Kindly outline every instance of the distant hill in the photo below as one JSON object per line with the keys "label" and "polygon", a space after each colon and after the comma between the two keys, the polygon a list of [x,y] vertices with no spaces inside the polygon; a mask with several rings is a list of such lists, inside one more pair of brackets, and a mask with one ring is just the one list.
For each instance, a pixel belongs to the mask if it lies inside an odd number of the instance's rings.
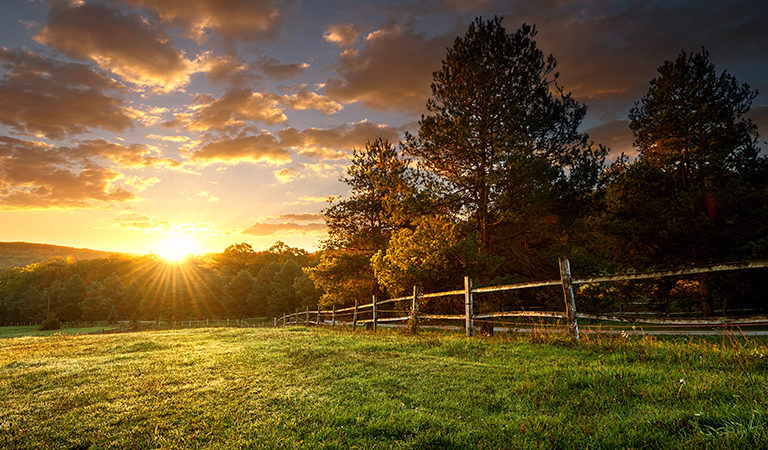
{"label": "distant hill", "polygon": [[71,258],[75,260],[83,260],[108,257],[111,255],[118,255],[122,253],[100,251],[96,250],[53,245],[22,242],[0,242],[0,270],[5,270],[14,267],[22,267],[29,264],[45,262],[54,257]]}

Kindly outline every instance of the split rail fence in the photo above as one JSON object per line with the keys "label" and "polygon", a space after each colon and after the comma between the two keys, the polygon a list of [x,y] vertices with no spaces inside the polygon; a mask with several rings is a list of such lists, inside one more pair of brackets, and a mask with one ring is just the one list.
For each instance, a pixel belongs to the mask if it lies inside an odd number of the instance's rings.
{"label": "split rail fence", "polygon": [[[715,326],[749,324],[768,324],[768,316],[755,316],[736,318],[644,318],[580,313],[576,312],[575,285],[656,279],[710,273],[764,268],[768,268],[768,259],[729,264],[716,264],[672,270],[573,279],[569,260],[562,257],[559,261],[560,279],[474,288],[469,277],[464,277],[464,289],[423,294],[414,286],[412,295],[381,300],[373,296],[370,304],[359,304],[357,299],[354,306],[338,309],[310,311],[309,309],[273,318],[273,326],[296,324],[325,325],[351,325],[354,329],[363,324],[375,332],[379,324],[407,322],[411,327],[418,327],[420,320],[461,320],[467,336],[475,334],[475,321],[487,322],[507,318],[533,318],[566,319],[568,335],[579,340],[578,318],[609,321],[642,323],[652,325],[702,325]],[[502,311],[477,314],[474,311],[475,295],[546,287],[562,285],[564,304],[563,311]],[[419,300],[445,297],[464,296],[464,314],[428,314],[419,312]],[[394,310],[385,308],[389,305],[410,301],[409,308]],[[394,317],[381,317],[382,313],[400,313]],[[371,317],[362,320],[363,315]]]}

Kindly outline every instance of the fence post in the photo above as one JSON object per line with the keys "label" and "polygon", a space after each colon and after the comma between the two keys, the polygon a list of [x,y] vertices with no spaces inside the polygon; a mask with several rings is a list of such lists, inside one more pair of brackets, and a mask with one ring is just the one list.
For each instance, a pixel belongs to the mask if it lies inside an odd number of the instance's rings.
{"label": "fence post", "polygon": [[294,317],[294,324],[297,325],[299,324],[298,308],[295,308]]}
{"label": "fence post", "polygon": [[417,332],[419,327],[418,322],[418,287],[414,285],[413,289],[413,293],[411,309],[411,326],[410,332]]}
{"label": "fence post", "polygon": [[353,324],[352,322],[354,332],[356,330],[358,315],[358,300],[359,299],[355,298],[355,301],[353,313]]}
{"label": "fence post", "polygon": [[474,332],[473,309],[472,281],[470,277],[466,276],[464,277],[465,297],[465,324],[466,336],[469,337],[473,336]]}
{"label": "fence post", "polygon": [[564,294],[567,319],[568,323],[569,333],[574,339],[579,340],[579,335],[576,314],[575,298],[573,288],[571,275],[570,264],[568,258],[559,258],[560,273]]}
{"label": "fence post", "polygon": [[332,327],[335,327],[336,323],[336,304],[332,305]]}
{"label": "fence post", "polygon": [[273,327],[277,327],[277,317],[273,317]]}
{"label": "fence post", "polygon": [[306,310],[305,322],[308,326],[309,322],[309,309],[307,305]]}
{"label": "fence post", "polygon": [[316,323],[319,327],[321,324],[321,309],[319,303],[317,306]]}
{"label": "fence post", "polygon": [[377,302],[376,297],[374,294],[372,297],[372,331],[376,332],[377,326]]}

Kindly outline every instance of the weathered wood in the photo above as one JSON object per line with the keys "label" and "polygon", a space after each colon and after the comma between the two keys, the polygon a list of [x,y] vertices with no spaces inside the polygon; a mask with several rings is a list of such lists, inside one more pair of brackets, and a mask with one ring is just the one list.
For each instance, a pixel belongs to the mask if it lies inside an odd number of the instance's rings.
{"label": "weathered wood", "polygon": [[433,314],[419,313],[419,319],[444,320],[462,320],[466,318],[464,314],[453,315],[439,314]]}
{"label": "weathered wood", "polygon": [[336,307],[334,304],[332,307],[332,327],[335,327],[336,323]]}
{"label": "weathered wood", "polygon": [[756,260],[739,263],[725,264],[714,264],[689,268],[662,271],[599,277],[584,278],[572,280],[572,284],[600,283],[603,282],[624,281],[647,279],[698,274],[725,271],[762,268],[768,268],[768,260]]}
{"label": "weathered wood", "polygon": [[419,320],[418,301],[419,294],[418,287],[414,285],[412,297],[411,306],[410,328],[409,332],[417,332],[419,327],[418,320]]}
{"label": "weathered wood", "polygon": [[308,326],[309,322],[309,309],[310,308],[306,307],[305,320],[305,322]]}
{"label": "weathered wood", "polygon": [[464,295],[465,291],[466,290],[454,290],[452,291],[446,291],[427,294],[420,294],[421,299],[422,298],[435,298],[447,296],[460,295]]}
{"label": "weathered wood", "polygon": [[470,277],[466,276],[464,278],[464,282],[465,290],[464,288],[465,306],[465,328],[466,336],[470,337],[474,334],[473,311],[473,305],[472,282]]}
{"label": "weathered wood", "polygon": [[569,260],[566,258],[559,258],[560,274],[563,288],[565,304],[569,333],[574,339],[578,340],[579,338],[578,323],[577,325],[575,298],[573,289],[570,266]]}
{"label": "weathered wood", "polygon": [[532,317],[555,318],[567,319],[567,315],[562,312],[550,311],[507,311],[505,312],[494,312],[474,315],[474,319],[488,319],[493,318],[516,317]]}
{"label": "weathered wood", "polygon": [[716,326],[731,325],[754,324],[763,324],[768,323],[768,315],[753,316],[747,317],[720,317],[713,319],[685,318],[652,318],[626,317],[611,315],[604,315],[584,313],[577,313],[578,318],[619,322],[632,323],[640,323],[652,325],[687,325]]}
{"label": "weathered wood", "polygon": [[[380,323],[401,322],[410,320],[410,315],[406,316],[387,318],[378,318],[376,322]],[[373,324],[373,320],[371,319],[368,319],[364,320],[359,320],[360,325],[361,324]]]}
{"label": "weathered wood", "polygon": [[357,326],[358,316],[358,300],[359,299],[355,298],[355,303],[353,311],[353,319],[352,323],[353,331],[355,331]]}
{"label": "weathered wood", "polygon": [[377,306],[376,297],[374,294],[372,297],[372,331],[376,332],[377,324]]}
{"label": "weathered wood", "polygon": [[483,293],[504,291],[539,287],[552,286],[556,286],[561,284],[561,280],[548,280],[550,281],[545,281],[514,284],[484,287],[480,288],[476,288],[471,291],[474,293]]}

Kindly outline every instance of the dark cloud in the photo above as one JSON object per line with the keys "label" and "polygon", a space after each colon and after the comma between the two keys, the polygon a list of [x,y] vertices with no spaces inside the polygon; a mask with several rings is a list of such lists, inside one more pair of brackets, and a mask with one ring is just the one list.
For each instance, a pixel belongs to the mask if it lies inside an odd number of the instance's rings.
{"label": "dark cloud", "polygon": [[309,66],[309,63],[284,63],[274,58],[265,56],[257,60],[252,64],[255,68],[271,79],[282,80],[294,77],[304,73]]}
{"label": "dark cloud", "polygon": [[292,222],[286,222],[282,223],[257,223],[242,231],[243,234],[248,234],[258,236],[270,236],[280,234],[299,234],[303,235],[312,234],[321,234],[326,232],[326,228],[325,224],[319,223],[300,224]]}
{"label": "dark cloud", "polygon": [[125,80],[138,85],[155,87],[165,90],[171,90],[182,86],[188,82],[190,74],[194,71],[192,62],[185,58],[184,52],[173,48],[167,35],[160,29],[154,26],[137,14],[123,14],[104,5],[66,2],[62,0],[52,1],[46,24],[35,37],[38,42],[57,48],[73,58],[92,60],[104,69],[114,72]]}
{"label": "dark cloud", "polygon": [[10,50],[0,47],[0,63],[5,71],[0,81],[0,123],[11,127],[20,134],[43,135],[52,138],[58,138],[68,135],[82,133],[93,127],[118,132],[130,127],[138,112],[126,107],[118,97],[121,87],[112,80],[82,64],[61,62],[41,57],[29,51]]}
{"label": "dark cloud", "polygon": [[120,173],[112,169],[100,167],[86,159],[69,159],[67,150],[58,149],[38,142],[21,140],[7,137],[0,137],[0,205],[7,208],[73,208],[92,207],[98,203],[127,201],[136,198],[135,193],[115,183],[122,177]]}
{"label": "dark cloud", "polygon": [[423,33],[417,32],[408,26],[391,25],[368,34],[361,49],[347,49],[341,55],[335,67],[341,78],[333,78],[326,81],[326,93],[331,97],[343,103],[361,102],[367,107],[378,110],[394,110],[414,113],[422,111],[430,94],[430,86],[433,72],[439,69],[441,60],[451,39],[446,36],[430,37]]}
{"label": "dark cloud", "polygon": [[607,159],[612,160],[622,153],[633,157],[637,153],[633,146],[634,137],[629,125],[629,120],[613,120],[591,128],[586,131],[595,143],[604,145],[610,149]]}
{"label": "dark cloud", "polygon": [[114,0],[136,7],[144,7],[154,11],[164,21],[173,23],[183,28],[187,36],[194,38],[200,41],[204,40],[209,30],[224,40],[238,41],[250,41],[275,38],[292,6],[293,1],[268,0]]}

